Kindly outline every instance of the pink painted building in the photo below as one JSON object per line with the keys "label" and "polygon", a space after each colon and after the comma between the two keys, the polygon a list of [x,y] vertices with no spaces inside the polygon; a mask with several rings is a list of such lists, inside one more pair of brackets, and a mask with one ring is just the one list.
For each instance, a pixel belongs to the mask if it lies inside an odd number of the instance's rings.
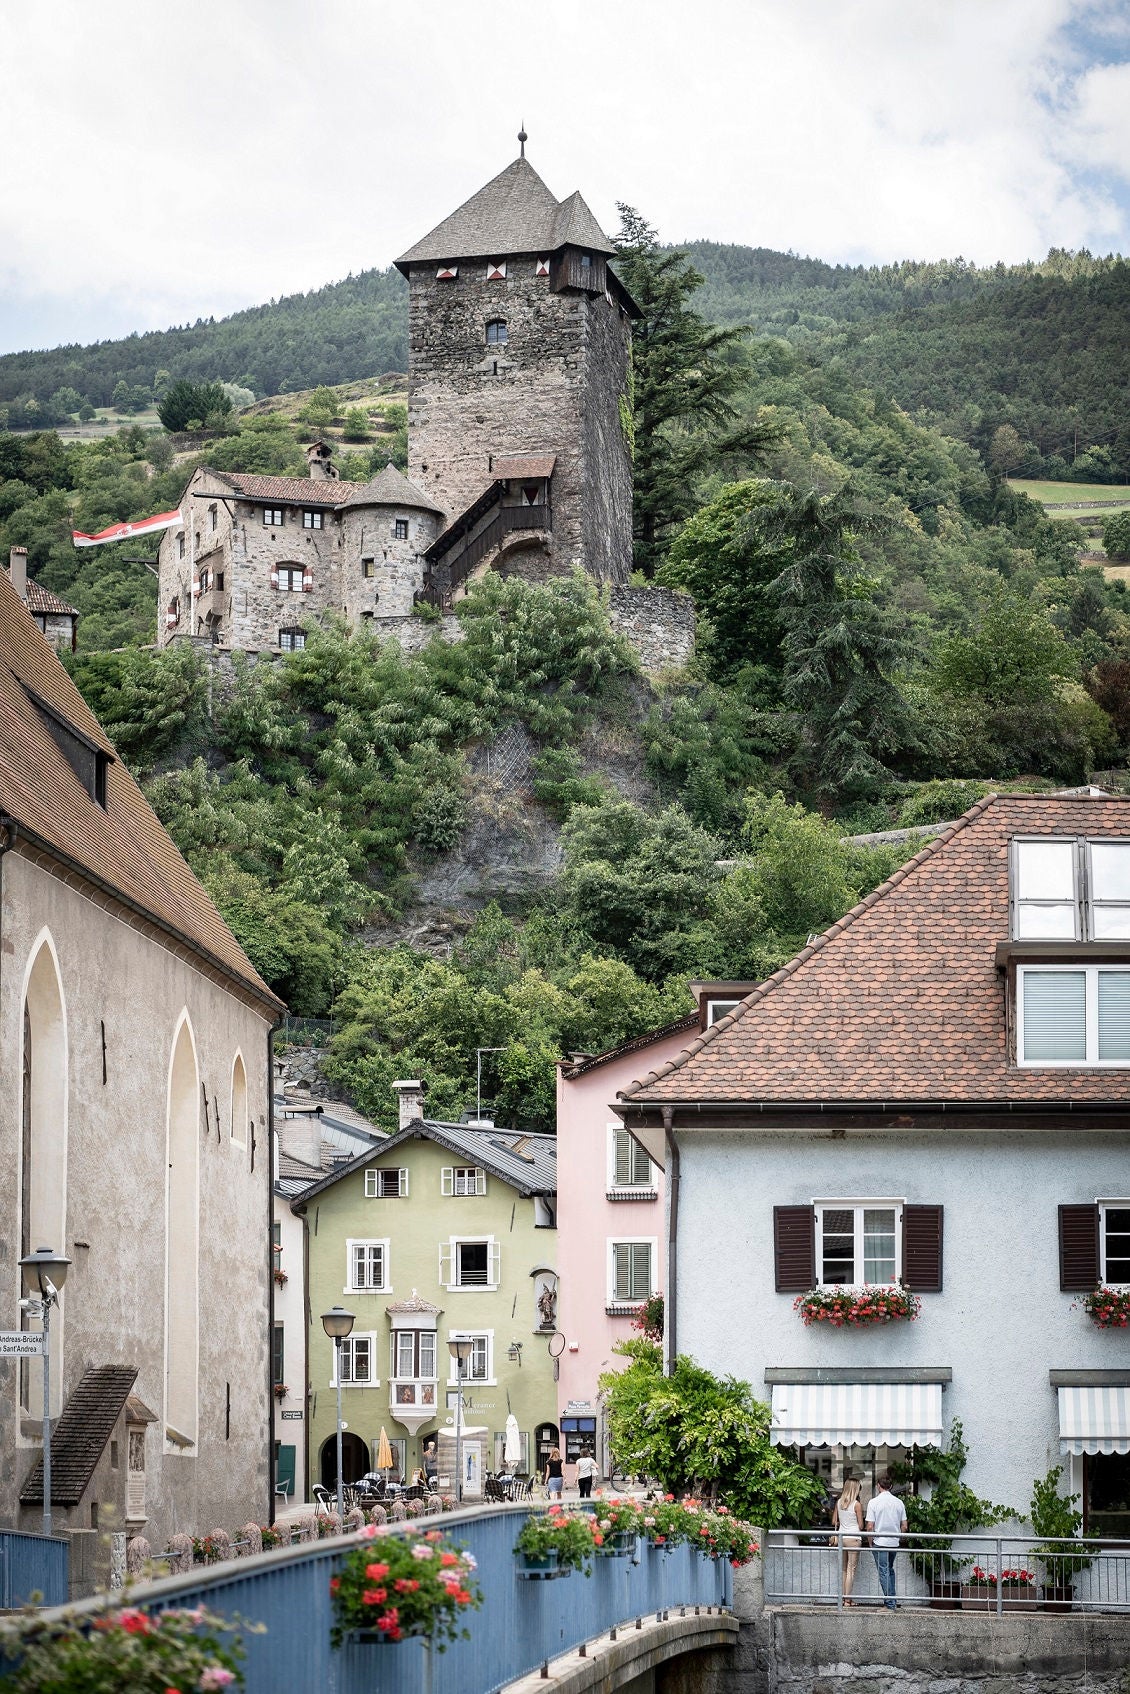
{"label": "pink painted building", "polygon": [[564,1340],[559,1360],[558,1411],[567,1481],[574,1480],[573,1459],[589,1447],[608,1476],[607,1444],[598,1394],[598,1375],[618,1364],[613,1344],[634,1336],[633,1321],[645,1299],[664,1290],[666,1213],[663,1168],[652,1163],[609,1106],[620,1091],[681,1052],[709,1024],[726,1015],[754,983],[692,983],[698,1008],[665,1028],[597,1056],[579,1056],[558,1066],[557,1123],[558,1160],[557,1215],[557,1332]]}

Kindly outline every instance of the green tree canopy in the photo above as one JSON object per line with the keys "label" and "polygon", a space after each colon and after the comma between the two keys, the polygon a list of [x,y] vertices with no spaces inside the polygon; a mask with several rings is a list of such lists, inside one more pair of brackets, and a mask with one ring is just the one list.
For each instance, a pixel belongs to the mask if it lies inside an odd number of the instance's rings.
{"label": "green tree canopy", "polygon": [[224,419],[232,412],[232,403],[220,382],[197,384],[182,379],[172,383],[164,390],[158,405],[158,415],[163,426],[171,432],[183,431],[193,424],[199,426],[214,418]]}

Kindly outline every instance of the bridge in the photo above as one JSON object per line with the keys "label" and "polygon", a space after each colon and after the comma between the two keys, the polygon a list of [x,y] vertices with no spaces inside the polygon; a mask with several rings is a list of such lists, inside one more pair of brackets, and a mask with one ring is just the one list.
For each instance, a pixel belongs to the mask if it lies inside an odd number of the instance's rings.
{"label": "bridge", "polygon": [[[736,1644],[740,1624],[732,1611],[732,1567],[683,1544],[669,1553],[640,1539],[630,1557],[594,1557],[592,1576],[532,1582],[519,1577],[513,1544],[529,1508],[505,1505],[436,1516],[391,1528],[394,1534],[441,1527],[475,1554],[484,1601],[481,1609],[467,1614],[468,1639],[456,1641],[437,1659],[420,1639],[393,1644],[346,1643],[339,1651],[330,1646],[332,1615],[330,1581],[359,1537],[337,1536],[152,1581],[130,1591],[128,1603],[146,1610],[203,1606],[213,1613],[263,1627],[243,1634],[247,1694],[368,1694],[379,1681],[382,1694],[489,1694],[523,1681],[576,1694],[626,1687],[674,1657]],[[86,1600],[66,1609],[71,1617],[96,1610],[100,1602]]]}

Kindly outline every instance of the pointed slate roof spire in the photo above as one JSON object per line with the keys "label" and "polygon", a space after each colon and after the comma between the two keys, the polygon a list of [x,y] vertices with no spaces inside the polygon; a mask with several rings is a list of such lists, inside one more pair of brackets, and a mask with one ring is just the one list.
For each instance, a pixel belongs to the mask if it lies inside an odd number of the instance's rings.
{"label": "pointed slate roof spire", "polygon": [[509,254],[549,254],[568,242],[584,246],[587,250],[611,255],[615,251],[578,192],[564,202],[559,202],[524,156],[524,141],[521,155],[394,263],[404,272],[412,264],[475,258],[497,259]]}
{"label": "pointed slate roof spire", "polygon": [[390,460],[382,471],[365,484],[358,485],[342,504],[342,510],[368,505],[377,506],[400,506],[440,513],[441,508],[413,484],[394,466]]}

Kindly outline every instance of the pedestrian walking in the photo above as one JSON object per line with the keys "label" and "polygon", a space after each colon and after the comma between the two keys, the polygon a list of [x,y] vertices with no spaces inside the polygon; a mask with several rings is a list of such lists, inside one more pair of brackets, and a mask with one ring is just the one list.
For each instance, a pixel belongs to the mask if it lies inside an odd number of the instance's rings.
{"label": "pedestrian walking", "polygon": [[593,1482],[598,1472],[598,1467],[591,1450],[586,1448],[576,1461],[577,1480],[579,1497],[583,1499],[591,1497]]}
{"label": "pedestrian walking", "polygon": [[852,1597],[864,1527],[864,1518],[860,1495],[860,1483],[853,1479],[845,1478],[843,1489],[833,1509],[833,1522],[841,1552],[844,1605],[850,1608],[854,1603]]}
{"label": "pedestrian walking", "polygon": [[550,1498],[556,1497],[560,1498],[563,1491],[563,1466],[560,1449],[555,1446],[551,1450],[546,1465],[543,1480]]}
{"label": "pedestrian walking", "polygon": [[897,1609],[896,1584],[894,1565],[901,1535],[907,1532],[908,1526],[904,1502],[890,1491],[890,1476],[884,1473],[879,1479],[876,1491],[867,1506],[865,1524],[869,1535],[885,1606],[889,1609]]}

